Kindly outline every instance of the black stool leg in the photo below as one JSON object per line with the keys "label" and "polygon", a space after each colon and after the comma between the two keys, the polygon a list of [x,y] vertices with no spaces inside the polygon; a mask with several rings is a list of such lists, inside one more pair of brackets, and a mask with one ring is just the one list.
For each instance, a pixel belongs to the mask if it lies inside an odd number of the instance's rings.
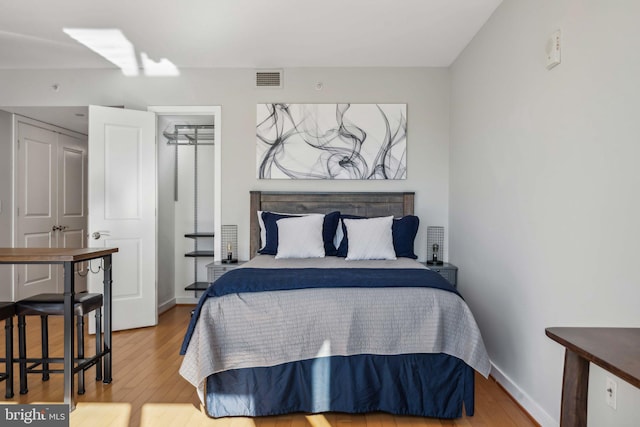
{"label": "black stool leg", "polygon": [[43,372],[42,375],[42,380],[45,381],[49,380],[49,364],[46,360],[49,358],[48,347],[48,315],[41,315],[41,335],[42,357],[43,360],[42,365]]}
{"label": "black stool leg", "polygon": [[[101,320],[102,314],[101,316],[102,311],[100,307],[98,307],[95,313],[96,345],[96,355],[100,355],[102,352],[102,336],[101,332],[102,324]],[[102,380],[102,355],[97,359],[96,366],[96,380]]]}
{"label": "black stool leg", "polygon": [[[77,350],[79,362],[80,364],[84,358],[84,317],[81,315],[77,315],[77,342],[78,348]],[[84,373],[84,369],[80,369],[78,373],[78,394],[82,396],[85,392]]]}
{"label": "black stool leg", "polygon": [[14,396],[13,387],[13,322],[12,317],[8,317],[5,322],[5,333],[6,343],[5,341],[6,355],[5,357],[6,361],[6,369],[5,371],[7,376],[6,380],[6,389],[5,398],[9,399]]}
{"label": "black stool leg", "polygon": [[19,361],[20,383],[20,394],[26,394],[28,391],[27,383],[26,362],[26,331],[25,316],[18,316],[19,349]]}

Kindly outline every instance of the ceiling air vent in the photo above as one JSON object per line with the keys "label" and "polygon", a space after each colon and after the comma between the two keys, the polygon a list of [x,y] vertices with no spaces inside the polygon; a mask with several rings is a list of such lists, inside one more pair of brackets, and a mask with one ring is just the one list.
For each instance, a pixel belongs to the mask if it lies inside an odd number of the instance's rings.
{"label": "ceiling air vent", "polygon": [[256,87],[259,88],[265,87],[274,88],[283,88],[282,76],[283,74],[282,70],[260,70],[256,72]]}

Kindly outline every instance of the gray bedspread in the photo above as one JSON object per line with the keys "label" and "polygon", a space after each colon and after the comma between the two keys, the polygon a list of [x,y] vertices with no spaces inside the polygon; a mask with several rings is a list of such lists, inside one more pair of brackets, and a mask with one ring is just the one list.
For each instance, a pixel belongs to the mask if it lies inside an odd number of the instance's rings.
{"label": "gray bedspread", "polygon": [[[273,366],[288,362],[335,355],[347,356],[361,354],[389,355],[415,353],[443,353],[457,357],[486,377],[490,370],[490,362],[477,325],[466,303],[454,293],[430,288],[341,288],[337,289],[307,289],[227,295],[208,299],[204,305],[180,369],[180,374],[198,389],[202,400],[205,379],[210,375],[230,369]],[[341,266],[404,268],[425,268],[413,260],[353,262],[332,258],[321,260],[275,260],[271,257],[261,256],[244,265],[261,268]]]}

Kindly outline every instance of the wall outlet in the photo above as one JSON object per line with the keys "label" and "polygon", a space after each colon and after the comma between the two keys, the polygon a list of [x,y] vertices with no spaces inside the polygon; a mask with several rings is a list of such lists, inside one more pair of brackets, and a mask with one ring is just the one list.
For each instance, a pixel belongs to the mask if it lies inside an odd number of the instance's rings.
{"label": "wall outlet", "polygon": [[615,410],[616,408],[617,386],[617,382],[607,376],[606,381],[606,401],[607,405],[611,407]]}

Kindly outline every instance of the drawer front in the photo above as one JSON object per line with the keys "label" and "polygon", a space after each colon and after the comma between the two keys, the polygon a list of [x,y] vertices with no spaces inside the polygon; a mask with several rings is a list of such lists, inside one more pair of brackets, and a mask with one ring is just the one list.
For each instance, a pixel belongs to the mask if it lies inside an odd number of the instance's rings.
{"label": "drawer front", "polygon": [[232,270],[245,263],[245,261],[239,261],[238,263],[230,264],[223,264],[218,262],[207,265],[207,281],[211,282],[215,281],[227,272]]}
{"label": "drawer front", "polygon": [[454,268],[439,268],[431,266],[429,266],[430,269],[436,272],[437,272],[442,276],[451,284],[455,287],[457,286],[457,270]]}
{"label": "drawer front", "polygon": [[220,277],[227,272],[237,268],[238,264],[235,264],[231,265],[217,265],[213,267],[209,267],[208,270],[211,273],[213,281],[217,280]]}
{"label": "drawer front", "polygon": [[229,271],[236,267],[226,266],[217,266],[213,268],[214,274],[214,280],[218,279],[220,277],[228,271]]}

